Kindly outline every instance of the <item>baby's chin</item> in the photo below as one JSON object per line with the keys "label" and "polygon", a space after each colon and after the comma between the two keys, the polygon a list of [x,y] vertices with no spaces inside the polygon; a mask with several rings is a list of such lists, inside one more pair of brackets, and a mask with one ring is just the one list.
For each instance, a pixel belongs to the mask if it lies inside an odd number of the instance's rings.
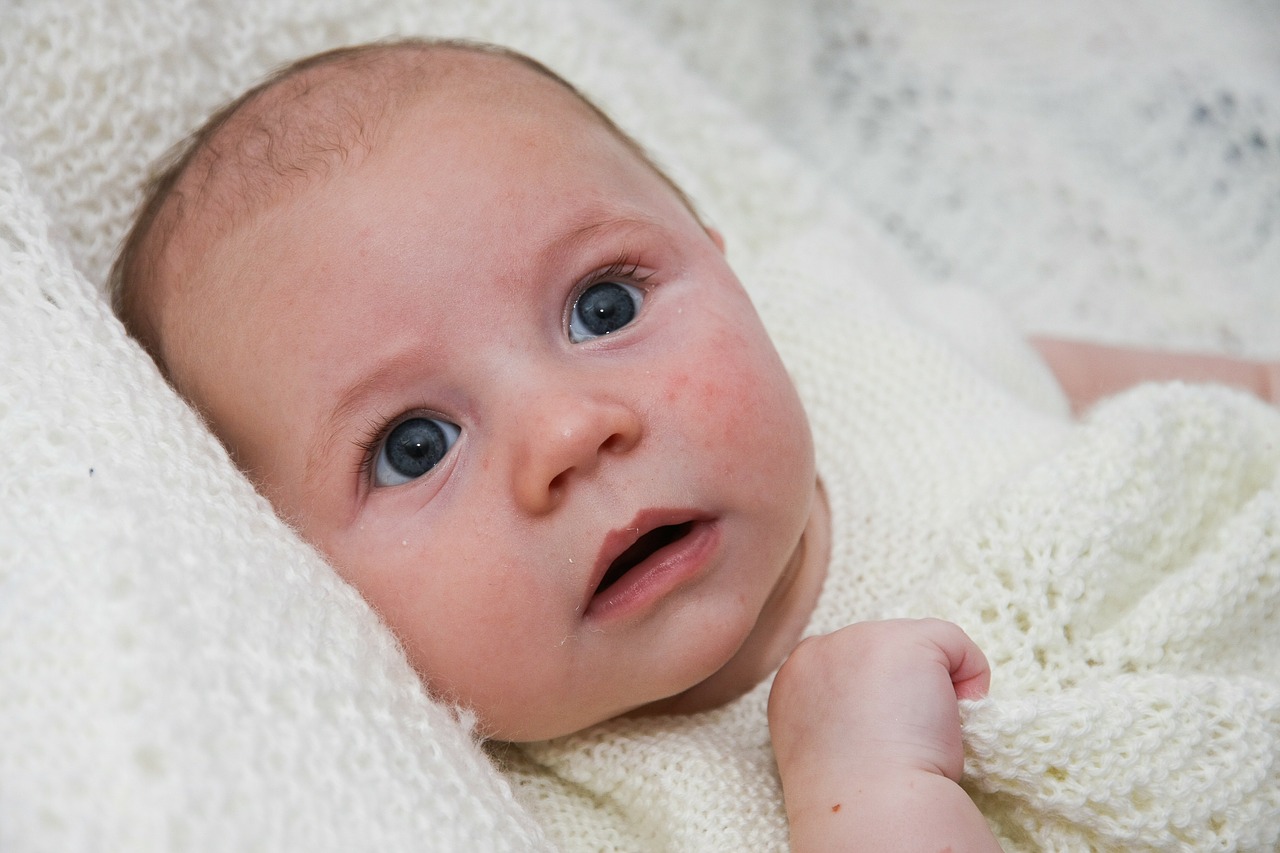
{"label": "baby's chin", "polygon": [[506,725],[494,722],[483,713],[475,713],[477,733],[485,739],[516,743],[537,742],[572,736],[615,720],[689,714],[708,709],[712,706],[701,707],[699,703],[688,702],[685,698],[689,691],[682,691],[676,695],[652,701],[648,701],[627,709],[587,716],[581,714],[581,708],[573,708],[563,718],[549,712],[545,719],[537,721],[525,719]]}
{"label": "baby's chin", "polygon": [[614,720],[626,717],[630,714],[602,715],[598,718],[584,718],[578,717],[571,721],[558,721],[551,719],[540,721],[525,720],[507,725],[493,722],[482,713],[462,711],[461,715],[464,719],[469,716],[473,716],[475,720],[475,731],[483,740],[511,743],[535,743],[573,736]]}
{"label": "baby's chin", "polygon": [[698,674],[705,676],[692,678],[688,686],[655,699],[641,698],[616,710],[602,710],[597,713],[584,713],[583,703],[567,695],[568,702],[562,706],[545,708],[535,716],[525,704],[501,714],[475,709],[468,713],[476,719],[476,732],[485,739],[515,743],[544,741],[574,735],[615,720],[690,714],[713,709],[741,696],[754,686],[759,680],[731,680],[722,676],[734,674],[727,671],[727,666],[733,659],[736,646]]}
{"label": "baby's chin", "polygon": [[740,657],[738,652],[744,649],[746,636],[730,650],[721,655],[706,675],[676,693],[641,704],[616,716],[628,718],[695,714],[719,708],[741,697],[758,685],[776,665],[769,662],[758,662],[752,657]]}
{"label": "baby's chin", "polygon": [[632,671],[618,672],[625,664],[625,649],[616,649],[624,658],[566,691],[563,685],[532,689],[528,681],[510,685],[510,692],[490,683],[492,704],[486,709],[477,709],[478,733],[488,739],[519,743],[542,741],[573,735],[614,720],[692,714],[713,710],[736,700],[768,680],[799,641],[821,591],[829,555],[828,513],[825,498],[815,480],[812,510],[787,552],[763,574],[771,579],[759,600],[744,600],[744,595],[701,595],[696,606],[675,609],[659,633],[663,638],[691,640],[663,645],[662,659],[642,656]]}

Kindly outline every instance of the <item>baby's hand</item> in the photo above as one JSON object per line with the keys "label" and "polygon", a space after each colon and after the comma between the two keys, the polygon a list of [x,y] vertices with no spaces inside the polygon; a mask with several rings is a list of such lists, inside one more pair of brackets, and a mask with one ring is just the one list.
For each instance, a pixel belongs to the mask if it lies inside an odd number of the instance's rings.
{"label": "baby's hand", "polygon": [[980,814],[957,783],[963,772],[963,749],[957,700],[985,696],[991,674],[985,656],[959,627],[939,620],[900,620],[857,624],[801,643],[779,671],[769,699],[769,723],[796,849],[892,849],[929,843],[956,844],[956,849],[997,848]]}

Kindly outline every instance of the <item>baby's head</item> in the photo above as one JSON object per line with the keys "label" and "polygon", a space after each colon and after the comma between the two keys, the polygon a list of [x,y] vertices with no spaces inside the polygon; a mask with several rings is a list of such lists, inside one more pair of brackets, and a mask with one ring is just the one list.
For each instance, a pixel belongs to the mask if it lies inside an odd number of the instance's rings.
{"label": "baby's head", "polygon": [[803,544],[816,493],[812,440],[795,390],[723,253],[719,236],[702,225],[683,194],[608,119],[562,80],[529,59],[491,48],[455,43],[398,42],[329,53],[297,64],[216,115],[156,182],[112,275],[117,310],[178,390],[198,408],[255,485],[378,611],[436,695],[472,708],[489,736],[523,740],[561,735],[630,711],[703,708],[742,691],[777,662],[779,637],[799,632],[825,558]]}

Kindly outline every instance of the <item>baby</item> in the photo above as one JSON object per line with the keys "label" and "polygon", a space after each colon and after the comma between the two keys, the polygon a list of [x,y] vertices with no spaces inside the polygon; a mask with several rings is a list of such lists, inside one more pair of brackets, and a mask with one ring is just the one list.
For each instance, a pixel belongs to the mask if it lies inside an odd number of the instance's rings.
{"label": "baby", "polygon": [[[484,45],[409,41],[339,50],[294,64],[216,114],[156,181],[112,273],[117,312],[177,389],[199,410],[255,485],[377,610],[435,695],[473,710],[488,738],[526,742],[564,735],[622,715],[689,713],[719,707],[778,671],[770,697],[768,722],[795,849],[997,849],[985,821],[959,783],[963,761],[957,700],[983,696],[990,676],[982,652],[954,625],[934,620],[867,623],[799,642],[823,584],[828,558],[828,516],[805,412],[786,371],[726,259],[722,238],[636,144],[569,84],[527,57]],[[1269,368],[1224,360],[1154,361],[1044,341],[1078,405],[1155,370],[1239,381],[1265,393]],[[1081,355],[1105,360],[1107,371],[1089,368]]]}

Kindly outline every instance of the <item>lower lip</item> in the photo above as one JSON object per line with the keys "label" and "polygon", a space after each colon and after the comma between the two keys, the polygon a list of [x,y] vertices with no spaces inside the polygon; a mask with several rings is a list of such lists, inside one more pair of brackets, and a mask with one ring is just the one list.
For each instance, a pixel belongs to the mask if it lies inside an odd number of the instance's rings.
{"label": "lower lip", "polygon": [[698,575],[706,568],[720,543],[720,527],[713,522],[697,522],[684,537],[654,553],[631,569],[604,592],[591,600],[584,614],[584,618],[597,620],[625,618],[636,613]]}

